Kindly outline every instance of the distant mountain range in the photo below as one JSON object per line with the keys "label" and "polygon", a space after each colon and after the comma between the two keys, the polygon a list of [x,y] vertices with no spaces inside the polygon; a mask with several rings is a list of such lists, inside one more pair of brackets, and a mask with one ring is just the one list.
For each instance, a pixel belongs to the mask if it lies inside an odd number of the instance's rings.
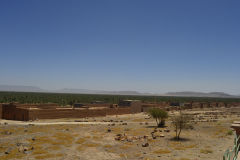
{"label": "distant mountain range", "polygon": [[0,85],[0,91],[9,91],[24,92],[43,92],[46,91],[38,87],[31,86],[27,86],[13,85]]}
{"label": "distant mountain range", "polygon": [[[122,95],[143,95],[144,93],[142,93],[135,91],[109,91],[97,90],[79,89],[71,89],[67,88],[56,90],[45,90],[38,87],[30,86],[11,85],[0,85],[0,91],[4,91],[27,92],[42,92],[59,93],[73,93],[78,94],[76,93],[89,94],[105,94]],[[149,93],[145,93],[146,94],[151,94]]]}
{"label": "distant mountain range", "polygon": [[64,88],[66,89],[56,90],[53,92],[66,93],[76,93],[91,94],[106,94],[121,95],[141,95],[142,93],[135,91],[110,91],[96,90],[80,89],[72,89]]}
{"label": "distant mountain range", "polygon": [[0,85],[0,91],[6,91],[25,92],[36,92],[63,93],[71,93],[78,94],[76,93],[83,94],[101,94],[120,95],[136,95],[163,96],[170,96],[189,97],[212,97],[231,98],[240,98],[240,96],[232,95],[222,92],[212,92],[208,93],[198,92],[193,92],[189,91],[183,92],[169,92],[165,94],[161,94],[143,93],[135,91],[110,91],[98,90],[78,89],[70,89],[68,88],[56,90],[45,90],[38,87],[32,86],[11,85]]}
{"label": "distant mountain range", "polygon": [[185,92],[171,92],[164,94],[167,96],[175,96],[190,97],[218,97],[229,98],[236,97],[238,96],[228,94],[223,92],[212,92],[208,93],[198,92],[194,92],[189,91]]}

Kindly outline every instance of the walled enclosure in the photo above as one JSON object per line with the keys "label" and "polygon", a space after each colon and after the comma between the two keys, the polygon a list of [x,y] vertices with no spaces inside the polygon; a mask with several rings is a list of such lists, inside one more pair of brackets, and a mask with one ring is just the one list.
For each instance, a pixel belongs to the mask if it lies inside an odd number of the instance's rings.
{"label": "walled enclosure", "polygon": [[44,105],[39,105],[35,106],[31,105],[26,105],[8,104],[4,104],[2,107],[3,119],[12,120],[16,120],[25,121],[41,119],[50,119],[71,118],[79,118],[92,117],[96,117],[110,115],[116,115],[129,114],[133,113],[130,107],[120,108],[99,107],[89,108],[90,109],[80,108],[76,108],[66,107],[66,108],[55,106],[57,105],[50,105],[50,106],[46,104]]}
{"label": "walled enclosure", "polygon": [[48,119],[71,118],[75,118],[96,117],[110,115],[114,115],[131,114],[143,112],[148,112],[149,109],[154,108],[160,108],[164,109],[168,111],[174,110],[178,110],[179,108],[184,109],[218,107],[240,107],[240,103],[211,103],[203,102],[205,103],[197,102],[190,102],[184,103],[181,107],[177,106],[178,107],[170,106],[170,102],[152,103],[141,103],[141,101],[135,100],[126,100],[120,102],[118,107],[112,108],[110,104],[103,104],[106,106],[98,105],[100,104],[95,105],[89,104],[89,108],[83,108],[61,107],[55,104],[0,104],[0,118],[4,119],[13,120],[19,120],[24,121],[42,119]]}

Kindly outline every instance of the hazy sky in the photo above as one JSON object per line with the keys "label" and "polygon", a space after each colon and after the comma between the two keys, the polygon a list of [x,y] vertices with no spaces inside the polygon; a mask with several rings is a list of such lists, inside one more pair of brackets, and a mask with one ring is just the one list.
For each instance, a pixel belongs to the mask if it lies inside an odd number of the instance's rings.
{"label": "hazy sky", "polygon": [[21,0],[0,0],[0,84],[37,86],[46,89],[71,88],[78,88],[104,90],[135,90],[145,92],[163,93],[170,91],[222,91],[240,95],[240,1],[236,0],[109,0]]}

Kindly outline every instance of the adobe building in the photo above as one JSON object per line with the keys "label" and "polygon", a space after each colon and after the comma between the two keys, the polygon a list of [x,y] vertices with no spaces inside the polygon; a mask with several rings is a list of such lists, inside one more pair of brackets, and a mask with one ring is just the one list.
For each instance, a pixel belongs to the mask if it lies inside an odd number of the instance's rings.
{"label": "adobe building", "polygon": [[[74,108],[70,107],[61,107],[56,104],[49,103],[45,104],[0,104],[0,118],[10,120],[16,120],[25,121],[43,119],[51,119],[72,118],[98,117],[112,115],[132,114],[136,113],[145,112],[152,108],[160,108],[165,109],[169,111],[179,109],[180,104],[175,103],[156,103],[158,104],[150,103],[142,103],[138,100],[124,100],[119,102],[119,104],[83,104],[85,105],[80,104],[76,104]],[[195,103],[184,103],[183,109],[209,107],[210,103],[193,102]],[[226,103],[227,106],[236,106],[237,111],[239,111],[240,103],[233,103],[235,104]],[[218,103],[217,106],[221,106],[225,103]],[[211,104],[216,106],[216,104]],[[166,104],[171,104],[167,106]]]}
{"label": "adobe building", "polygon": [[123,100],[121,101],[120,101],[118,105],[120,107],[118,108],[122,108],[129,107],[131,109],[131,113],[137,113],[142,112],[142,104],[140,100]]}
{"label": "adobe building", "polygon": [[89,107],[84,104],[80,103],[75,103],[73,106],[73,108],[87,108]]}
{"label": "adobe building", "polygon": [[140,111],[144,112],[148,112],[150,109],[154,108],[158,108],[158,105],[153,103],[145,103],[143,104],[142,105],[142,110]]}
{"label": "adobe building", "polygon": [[[71,118],[75,118],[96,117],[100,117],[108,115],[116,115],[129,114],[141,112],[141,102],[132,100],[132,102],[128,101],[128,103],[125,102],[121,107],[118,107],[110,108],[110,105],[105,106],[104,107],[102,103],[101,106],[94,104],[84,105],[80,105],[76,104],[75,108],[69,107],[61,107],[55,104],[12,104],[3,104],[2,107],[2,117],[3,119],[12,120],[16,120],[25,121],[43,119],[52,119]],[[83,107],[87,105],[87,108]]]}

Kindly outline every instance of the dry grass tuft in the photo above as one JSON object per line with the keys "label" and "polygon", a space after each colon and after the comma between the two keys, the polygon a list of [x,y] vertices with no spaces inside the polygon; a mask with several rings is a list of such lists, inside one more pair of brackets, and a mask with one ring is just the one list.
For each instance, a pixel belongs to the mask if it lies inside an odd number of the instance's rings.
{"label": "dry grass tuft", "polygon": [[200,153],[207,154],[213,153],[214,152],[210,149],[202,149],[201,148]]}
{"label": "dry grass tuft", "polygon": [[88,142],[90,143],[85,143],[84,146],[87,147],[99,147],[101,145],[98,143],[92,143]]}
{"label": "dry grass tuft", "polygon": [[160,149],[155,151],[152,153],[159,154],[166,154],[171,153],[171,151],[167,149]]}
{"label": "dry grass tuft", "polygon": [[77,144],[81,144],[87,141],[86,140],[85,138],[79,138],[76,142]]}

